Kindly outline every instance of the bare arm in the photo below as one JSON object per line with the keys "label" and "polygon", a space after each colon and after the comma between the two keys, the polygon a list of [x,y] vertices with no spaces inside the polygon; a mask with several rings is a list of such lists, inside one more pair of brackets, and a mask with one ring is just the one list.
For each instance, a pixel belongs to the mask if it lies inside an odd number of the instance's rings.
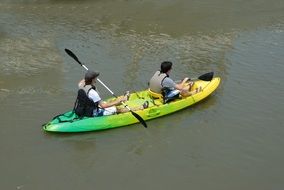
{"label": "bare arm", "polygon": [[85,84],[85,80],[83,78],[80,82],[79,80],[78,87],[80,88],[84,86]]}
{"label": "bare arm", "polygon": [[175,88],[181,91],[183,91],[188,90],[188,89],[185,84],[186,84],[186,83],[188,80],[187,76],[186,78],[184,78],[182,82],[175,85]]}

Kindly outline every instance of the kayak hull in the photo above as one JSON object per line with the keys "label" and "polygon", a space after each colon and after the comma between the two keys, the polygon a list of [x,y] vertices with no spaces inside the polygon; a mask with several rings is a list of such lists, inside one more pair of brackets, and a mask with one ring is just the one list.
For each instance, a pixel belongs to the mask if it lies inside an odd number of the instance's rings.
{"label": "kayak hull", "polygon": [[[130,101],[125,103],[131,107],[137,105],[141,105],[145,100],[149,100],[149,106],[147,109],[134,111],[145,120],[148,120],[167,115],[190,106],[206,98],[216,90],[219,85],[221,80],[218,76],[209,81],[196,81],[195,85],[202,87],[202,91],[198,93],[188,97],[179,99],[165,104],[158,100],[153,100],[150,96],[147,90],[142,91],[130,94]],[[79,119],[76,119],[76,115],[71,111],[65,113],[60,116],[55,118],[51,121],[43,126],[43,130],[51,132],[83,132],[101,130],[110,129],[129,125],[140,122],[130,112],[123,113],[107,116],[95,117]]]}

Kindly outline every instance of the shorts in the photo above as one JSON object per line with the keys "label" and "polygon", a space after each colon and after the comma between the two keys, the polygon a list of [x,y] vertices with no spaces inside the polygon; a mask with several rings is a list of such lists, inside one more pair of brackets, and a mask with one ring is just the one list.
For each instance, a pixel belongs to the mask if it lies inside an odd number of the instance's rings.
{"label": "shorts", "polygon": [[116,106],[110,106],[112,107],[104,108],[99,108],[99,109],[95,114],[94,112],[94,116],[101,116],[112,115],[116,113],[117,111]]}

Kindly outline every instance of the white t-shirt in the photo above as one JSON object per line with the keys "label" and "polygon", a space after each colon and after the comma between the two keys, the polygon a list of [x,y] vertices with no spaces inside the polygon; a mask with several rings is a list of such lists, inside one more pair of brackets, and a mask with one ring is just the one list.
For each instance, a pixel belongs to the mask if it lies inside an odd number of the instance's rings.
{"label": "white t-shirt", "polygon": [[92,102],[97,102],[101,101],[101,97],[99,96],[98,92],[97,92],[93,89],[91,89],[88,94],[88,97],[94,101]]}
{"label": "white t-shirt", "polygon": [[[96,116],[97,116],[98,113],[99,112],[100,114],[100,111],[102,115],[112,115],[116,113],[117,111],[116,106],[110,106],[112,107],[103,108],[99,108],[99,111],[98,112],[96,111],[98,110],[94,110],[93,115]],[[93,89],[91,89],[88,94],[88,97],[94,101],[94,102],[98,102],[102,100],[101,99],[98,93],[98,92]]]}

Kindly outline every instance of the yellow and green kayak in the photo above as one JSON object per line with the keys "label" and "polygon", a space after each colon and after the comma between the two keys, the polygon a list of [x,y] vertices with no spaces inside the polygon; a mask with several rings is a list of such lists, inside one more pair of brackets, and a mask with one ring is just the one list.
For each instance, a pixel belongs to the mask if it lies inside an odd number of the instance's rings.
{"label": "yellow and green kayak", "polygon": [[[143,110],[134,111],[145,120],[148,120],[163,116],[172,113],[190,106],[204,99],[214,92],[219,85],[221,80],[219,77],[215,77],[210,81],[203,81],[201,80],[195,81],[195,87],[202,87],[202,90],[200,92],[188,97],[184,98],[177,99],[168,103],[164,104],[161,99],[156,99],[150,94],[148,90],[132,93],[130,95],[129,101],[125,102],[130,108],[134,107],[138,105],[142,105],[147,99],[149,103],[149,107]],[[44,131],[57,132],[84,132],[91,131],[102,130],[120,127],[130,125],[139,122],[137,118],[133,116],[131,112],[122,113],[108,116],[92,117],[87,117],[78,119],[76,115],[73,111],[69,111],[56,117],[51,121],[43,126]],[[112,100],[109,99],[105,101]]]}

